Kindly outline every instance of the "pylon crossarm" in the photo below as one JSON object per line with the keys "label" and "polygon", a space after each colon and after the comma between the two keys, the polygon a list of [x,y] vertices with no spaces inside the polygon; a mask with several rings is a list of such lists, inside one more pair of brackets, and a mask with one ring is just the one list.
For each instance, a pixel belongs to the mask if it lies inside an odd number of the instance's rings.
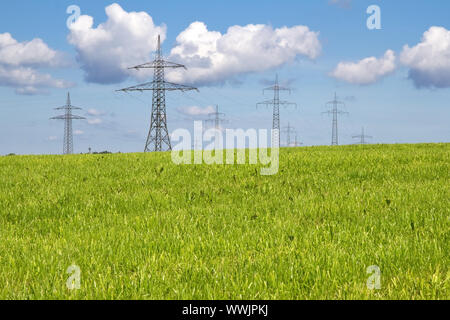
{"label": "pylon crossarm", "polygon": [[[348,112],[343,111],[339,110],[336,110],[336,113],[342,115],[346,114],[347,115],[350,113]],[[322,112],[322,114],[330,114],[330,115],[334,113],[334,111],[333,110],[329,110],[329,111]]]}
{"label": "pylon crossarm", "polygon": [[143,64],[128,68],[129,70],[133,69],[137,70],[141,69],[160,68],[184,68],[186,71],[187,69],[184,65],[167,61],[163,60],[155,60],[155,61],[148,63]]}
{"label": "pylon crossarm", "polygon": [[[215,116],[220,117],[225,116],[225,114],[223,113],[211,113],[207,115],[209,116],[207,117],[217,117]],[[212,119],[209,120],[216,120],[212,118]]]}
{"label": "pylon crossarm", "polygon": [[266,91],[289,91],[287,92],[291,93],[291,89],[284,87],[277,86],[274,86],[270,87],[263,89],[263,93],[264,95]]}
{"label": "pylon crossarm", "polygon": [[335,105],[341,105],[345,106],[345,103],[340,101],[330,101],[325,104],[327,105],[331,105],[329,104],[333,105],[337,104]]}
{"label": "pylon crossarm", "polygon": [[82,108],[76,107],[71,105],[69,106],[65,105],[67,106],[57,107],[59,108],[54,108],[54,110],[63,110],[67,109],[78,110],[82,110]]}
{"label": "pylon crossarm", "polygon": [[86,118],[80,116],[72,115],[60,115],[62,116],[58,116],[50,118],[50,120],[64,120],[68,119],[79,120],[85,120]]}
{"label": "pylon crossarm", "polygon": [[292,105],[296,107],[296,109],[298,105],[296,104],[298,103],[295,103],[284,101],[279,101],[279,104],[282,105]]}
{"label": "pylon crossarm", "polygon": [[275,103],[274,100],[268,100],[270,101],[261,102],[256,104],[256,108],[258,108],[260,106],[264,106],[268,107],[274,104]]}
{"label": "pylon crossarm", "polygon": [[175,91],[177,90],[185,92],[186,91],[193,91],[191,90],[199,91],[197,88],[178,84],[167,82],[152,81],[146,83],[126,88],[118,90],[116,91],[121,91],[125,92],[132,91],[151,91],[158,90]]}
{"label": "pylon crossarm", "polygon": [[198,88],[184,85],[177,84],[165,81],[164,83],[165,87],[165,90],[173,91],[174,90],[180,90],[184,92],[187,91],[195,91],[199,92]]}

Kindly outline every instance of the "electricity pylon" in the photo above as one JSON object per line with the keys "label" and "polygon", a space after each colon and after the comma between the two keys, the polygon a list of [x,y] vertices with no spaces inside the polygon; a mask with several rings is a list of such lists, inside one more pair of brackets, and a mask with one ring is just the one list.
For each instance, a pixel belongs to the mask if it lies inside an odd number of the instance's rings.
{"label": "electricity pylon", "polygon": [[178,90],[183,92],[193,90],[199,91],[197,88],[173,83],[165,81],[165,68],[182,68],[186,69],[186,66],[164,60],[161,47],[160,35],[158,35],[158,45],[156,55],[154,61],[129,68],[134,70],[154,68],[154,76],[153,81],[123,89],[117,91],[129,92],[130,91],[153,91],[151,120],[150,127],[144,151],[145,152],[156,151],[154,152],[167,151],[165,150],[171,151],[172,149],[170,138],[167,127],[166,100],[165,95],[166,91],[174,91]]}
{"label": "electricity pylon", "polygon": [[291,133],[294,134],[296,134],[296,130],[292,127],[291,128],[289,121],[287,126],[283,128],[283,133],[286,133],[287,137],[287,147],[290,147],[291,145]]}
{"label": "electricity pylon", "polygon": [[298,147],[304,144],[300,142],[299,142],[297,138],[297,133],[295,136],[295,140],[293,144],[293,147]]}
{"label": "electricity pylon", "polygon": [[208,125],[211,123],[214,124],[214,127],[216,131],[215,134],[215,150],[219,149],[220,143],[219,145],[220,134],[219,132],[221,128],[220,126],[222,122],[223,123],[228,122],[222,118],[226,115],[225,114],[219,112],[219,108],[217,104],[216,107],[215,112],[210,113],[207,115],[211,118],[206,120],[205,119],[205,124]]}
{"label": "electricity pylon", "polygon": [[338,143],[338,115],[348,114],[348,112],[345,112],[338,109],[338,105],[344,105],[345,107],[345,103],[337,100],[337,96],[335,92],[335,95],[334,100],[327,103],[326,105],[328,105],[332,104],[333,106],[331,110],[322,113],[332,114],[333,115],[332,126],[332,145],[337,147]]}
{"label": "electricity pylon", "polygon": [[298,104],[280,100],[280,91],[287,91],[290,93],[292,91],[288,88],[280,86],[278,80],[278,75],[277,73],[275,83],[274,85],[263,90],[263,94],[269,90],[274,91],[274,99],[258,103],[257,102],[257,106],[262,105],[273,106],[273,127],[274,133],[272,137],[272,147],[280,146],[280,106],[283,105],[283,106],[294,105],[296,108]]}
{"label": "electricity pylon", "polygon": [[82,110],[81,108],[77,107],[71,105],[70,93],[68,93],[67,98],[66,105],[55,109],[56,110],[65,110],[65,113],[66,114],[50,118],[52,120],[65,120],[64,136],[63,151],[64,154],[73,154],[73,137],[72,120],[83,120],[86,118],[72,114],[72,110]]}
{"label": "electricity pylon", "polygon": [[357,139],[356,138],[360,139],[360,142],[356,144],[360,144],[362,145],[367,144],[369,143],[365,140],[367,139],[371,139],[374,137],[366,135],[365,136],[364,127],[362,127],[362,131],[361,135],[356,135],[351,138]]}
{"label": "electricity pylon", "polygon": [[228,122],[222,118],[226,115],[225,114],[219,112],[219,107],[217,104],[216,107],[215,112],[210,113],[207,115],[211,118],[204,121],[207,124],[213,123],[215,129],[220,130],[220,126],[222,122],[223,123]]}

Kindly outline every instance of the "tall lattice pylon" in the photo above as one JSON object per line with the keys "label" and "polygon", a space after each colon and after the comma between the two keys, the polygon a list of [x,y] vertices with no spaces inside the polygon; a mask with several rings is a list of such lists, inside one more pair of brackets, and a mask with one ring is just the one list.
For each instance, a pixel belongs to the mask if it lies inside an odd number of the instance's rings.
{"label": "tall lattice pylon", "polygon": [[348,114],[348,112],[342,111],[338,109],[338,106],[341,105],[345,106],[345,103],[337,100],[337,95],[335,92],[335,96],[333,101],[327,102],[327,105],[332,105],[332,109],[325,112],[323,113],[332,114],[333,118],[332,123],[332,141],[331,145],[336,146],[339,144],[338,133],[338,115]]}
{"label": "tall lattice pylon", "polygon": [[172,83],[165,81],[165,68],[182,68],[186,69],[187,68],[183,65],[167,61],[163,59],[160,37],[158,34],[158,42],[156,54],[154,61],[129,68],[138,70],[151,68],[154,69],[154,76],[153,81],[146,83],[119,90],[124,92],[135,91],[153,91],[151,120],[150,127],[145,146],[144,152],[148,152],[153,151],[157,152],[164,151],[171,151],[172,149],[169,132],[167,126],[166,102],[165,95],[166,91],[182,91],[199,90],[193,87]]}
{"label": "tall lattice pylon", "polygon": [[274,91],[274,99],[258,103],[257,106],[262,105],[273,106],[273,122],[272,129],[274,130],[274,134],[272,136],[272,147],[280,146],[280,106],[294,105],[296,108],[298,104],[280,100],[280,91],[288,91],[290,94],[291,90],[289,88],[280,86],[278,80],[278,75],[277,73],[275,83],[274,85],[263,90],[263,94],[269,90]]}
{"label": "tall lattice pylon", "polygon": [[365,135],[365,131],[363,126],[362,129],[362,131],[360,135],[356,135],[351,138],[358,139],[360,139],[360,142],[356,143],[359,144],[363,145],[368,143],[366,139],[371,139],[374,137],[367,135]]}
{"label": "tall lattice pylon", "polygon": [[52,120],[65,120],[64,136],[63,151],[64,154],[73,154],[73,137],[72,120],[83,120],[86,118],[72,114],[72,110],[80,110],[82,108],[76,107],[71,104],[70,93],[68,93],[67,98],[66,105],[55,109],[56,110],[65,110],[65,113],[66,114],[50,118]]}

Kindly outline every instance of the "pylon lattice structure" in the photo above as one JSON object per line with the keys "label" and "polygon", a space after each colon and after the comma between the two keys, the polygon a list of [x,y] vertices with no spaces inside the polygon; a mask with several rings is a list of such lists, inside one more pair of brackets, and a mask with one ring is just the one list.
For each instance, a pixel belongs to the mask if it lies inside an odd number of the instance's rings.
{"label": "pylon lattice structure", "polygon": [[145,147],[144,152],[148,152],[153,151],[157,152],[164,151],[171,151],[172,149],[169,132],[167,126],[166,101],[165,97],[166,91],[182,91],[182,92],[194,90],[198,91],[198,88],[173,83],[165,81],[165,69],[167,68],[171,69],[182,68],[187,69],[184,65],[171,62],[164,60],[162,53],[160,37],[158,34],[158,43],[156,55],[154,61],[129,68],[137,70],[142,69],[154,69],[154,76],[153,81],[123,89],[117,91],[129,92],[132,91],[153,91],[151,120],[150,127]]}
{"label": "pylon lattice structure", "polygon": [[80,107],[76,107],[71,104],[70,93],[68,93],[67,98],[66,105],[55,109],[56,110],[65,110],[65,113],[66,114],[50,118],[52,120],[65,120],[64,136],[63,153],[66,154],[73,154],[73,137],[72,120],[83,120],[86,118],[72,114],[72,110],[82,110]]}
{"label": "pylon lattice structure", "polygon": [[345,103],[337,100],[337,96],[335,92],[335,95],[334,100],[327,103],[327,105],[332,105],[332,109],[328,111],[324,112],[325,113],[330,114],[333,116],[332,125],[332,141],[331,145],[336,146],[339,144],[338,133],[338,115],[348,114],[348,112],[342,111],[338,109],[338,106],[341,105],[345,106]]}
{"label": "pylon lattice structure", "polygon": [[298,147],[304,144],[300,142],[299,143],[297,135],[295,135],[295,139],[293,144],[291,145],[294,147]]}
{"label": "pylon lattice structure", "polygon": [[284,127],[282,131],[284,132],[282,133],[286,133],[287,139],[287,147],[290,147],[291,145],[291,134],[296,134],[296,132],[295,128],[291,127],[289,122],[288,121],[288,126]]}
{"label": "pylon lattice structure", "polygon": [[278,80],[278,75],[276,75],[276,79],[274,85],[263,90],[263,95],[267,91],[274,91],[274,99],[258,103],[257,106],[262,105],[273,106],[273,122],[272,129],[274,130],[274,134],[272,136],[272,147],[280,147],[280,106],[285,106],[294,105],[296,108],[298,104],[280,100],[280,91],[288,91],[290,94],[291,90],[289,88],[280,86]]}
{"label": "pylon lattice structure", "polygon": [[228,122],[222,117],[225,117],[225,114],[219,112],[219,107],[217,104],[216,107],[215,112],[210,113],[207,115],[211,118],[204,121],[207,124],[214,124],[214,128],[217,130],[220,130],[220,125],[223,123]]}
{"label": "pylon lattice structure", "polygon": [[219,131],[221,130],[221,124],[228,122],[222,117],[226,117],[224,113],[219,112],[219,107],[217,104],[216,107],[215,112],[210,113],[208,114],[209,118],[209,119],[205,120],[206,127],[207,126],[214,125],[215,133],[215,150],[219,149],[220,145],[219,141],[221,136],[220,135]]}
{"label": "pylon lattice structure", "polygon": [[365,131],[363,126],[361,135],[356,135],[351,138],[358,139],[360,139],[360,142],[356,143],[358,144],[365,145],[363,144],[368,144],[368,143],[366,139],[371,139],[374,137],[367,135],[365,135]]}

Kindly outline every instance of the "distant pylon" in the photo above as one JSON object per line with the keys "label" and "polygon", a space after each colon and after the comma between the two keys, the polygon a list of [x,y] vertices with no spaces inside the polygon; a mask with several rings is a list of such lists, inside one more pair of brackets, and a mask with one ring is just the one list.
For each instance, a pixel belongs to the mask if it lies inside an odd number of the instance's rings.
{"label": "distant pylon", "polygon": [[187,68],[183,65],[166,61],[163,57],[162,54],[160,35],[158,35],[158,44],[155,61],[129,68],[139,70],[139,69],[154,68],[154,76],[153,81],[146,83],[123,89],[116,91],[121,91],[125,92],[132,91],[153,91],[152,108],[151,120],[150,127],[145,147],[144,152],[148,152],[153,151],[157,152],[161,151],[172,150],[172,148],[167,126],[166,102],[165,95],[165,91],[182,91],[199,90],[193,87],[172,83],[165,81],[165,69],[168,68]]}
{"label": "distant pylon", "polygon": [[86,118],[72,114],[72,110],[80,110],[82,109],[71,105],[70,93],[68,93],[67,98],[66,105],[55,109],[56,110],[65,110],[65,113],[66,114],[50,118],[52,120],[65,120],[64,136],[63,151],[64,154],[73,154],[73,137],[72,120],[83,120]]}
{"label": "distant pylon", "polygon": [[299,143],[298,138],[296,133],[294,142],[292,146],[294,147],[298,147],[304,144],[300,142]]}
{"label": "distant pylon", "polygon": [[338,105],[344,105],[345,107],[345,103],[337,100],[337,96],[335,92],[335,95],[334,100],[327,103],[327,105],[333,104],[332,105],[332,109],[328,111],[327,111],[323,113],[331,114],[333,115],[332,126],[332,142],[331,144],[336,147],[339,143],[338,138],[338,115],[347,114],[349,112],[345,112],[338,109]]}
{"label": "distant pylon", "polygon": [[287,147],[290,147],[291,145],[291,134],[295,134],[296,132],[294,128],[290,126],[290,124],[288,121],[288,126],[284,127],[283,129],[283,133],[286,133],[287,137]]}
{"label": "distant pylon", "polygon": [[272,147],[280,146],[280,105],[293,105],[297,106],[298,104],[285,101],[280,101],[280,96],[279,91],[286,91],[290,92],[291,90],[288,88],[280,86],[278,80],[278,75],[277,73],[275,83],[274,85],[263,90],[263,95],[266,91],[270,90],[274,91],[274,99],[258,103],[257,106],[260,105],[273,106],[273,122],[272,129],[274,130],[274,134],[272,137]]}
{"label": "distant pylon", "polygon": [[215,138],[215,149],[218,150],[220,145],[219,141],[220,137],[221,137],[219,132],[221,129],[221,124],[224,123],[229,122],[223,118],[225,115],[224,113],[220,113],[219,111],[219,107],[217,104],[216,107],[215,112],[210,113],[208,114],[209,118],[209,119],[205,120],[205,124],[208,126],[211,122],[214,126],[215,131],[216,129]]}
{"label": "distant pylon", "polygon": [[360,139],[360,142],[356,144],[360,144],[362,145],[367,144],[369,143],[365,140],[367,139],[371,139],[374,137],[366,135],[365,134],[364,127],[362,127],[362,131],[361,135],[356,135],[352,137],[355,139],[357,138]]}
{"label": "distant pylon", "polygon": [[216,107],[215,112],[210,113],[207,115],[211,118],[206,120],[205,121],[206,124],[213,123],[215,129],[220,130],[220,126],[222,122],[223,123],[228,122],[222,118],[226,115],[225,114],[219,112],[219,107],[217,104]]}

